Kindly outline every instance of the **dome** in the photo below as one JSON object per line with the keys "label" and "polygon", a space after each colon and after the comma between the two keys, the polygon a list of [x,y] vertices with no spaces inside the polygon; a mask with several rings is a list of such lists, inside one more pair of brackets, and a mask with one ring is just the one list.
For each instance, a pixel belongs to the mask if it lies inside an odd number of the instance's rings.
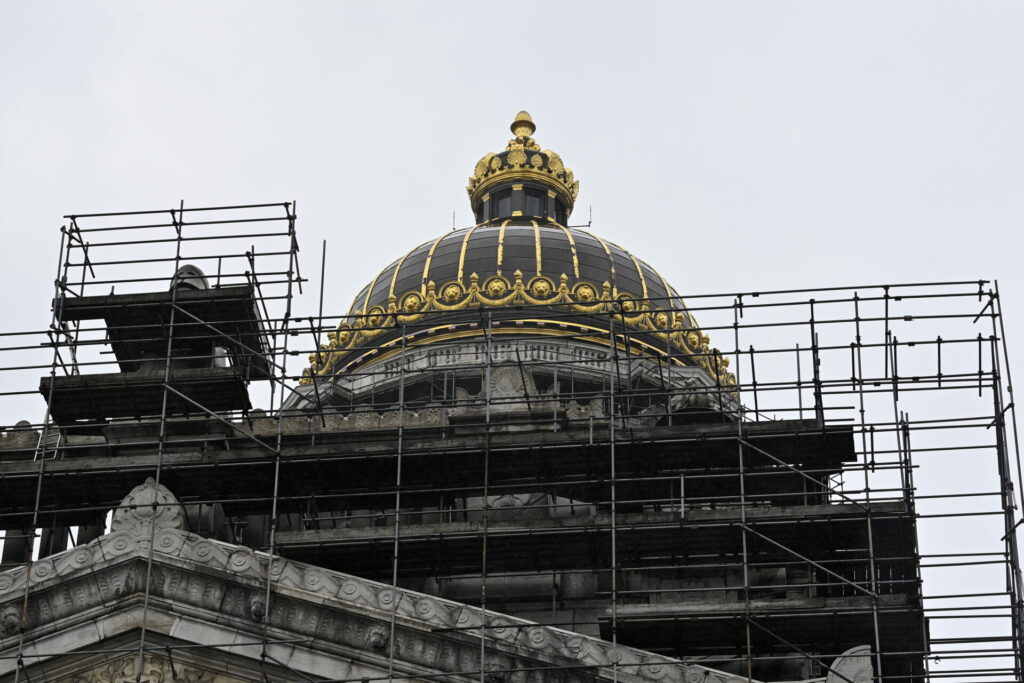
{"label": "dome", "polygon": [[[484,156],[469,189],[478,223],[471,227],[449,231],[411,249],[388,265],[356,295],[347,314],[310,361],[301,383],[343,389],[349,401],[379,390],[377,375],[393,380],[395,355],[404,354],[406,366],[426,375],[437,370],[437,359],[427,362],[424,350],[444,348],[447,355],[460,344],[466,357],[479,358],[471,345],[484,338],[500,338],[518,359],[544,357],[554,364],[590,358],[607,379],[609,351],[614,344],[632,358],[649,360],[648,373],[664,385],[666,365],[680,381],[730,387],[736,384],[728,369],[728,360],[713,348],[680,297],[655,268],[623,248],[584,229],[565,225],[578,185],[553,152],[546,151],[538,163],[514,158],[517,149],[534,150],[533,123],[528,113],[520,111],[511,127],[516,135],[504,154]],[[543,350],[533,342],[545,338]]]}
{"label": "dome", "polygon": [[667,356],[679,363],[705,367],[728,384],[733,383],[726,370],[729,359],[715,358],[707,339],[677,293],[654,267],[617,245],[583,229],[534,223],[530,225],[479,225],[447,233],[415,247],[383,269],[357,294],[346,316],[320,354],[312,354],[313,374],[330,375],[353,372],[387,357],[381,349],[395,347],[403,325],[410,329],[434,320],[455,324],[479,320],[479,311],[487,310],[494,320],[517,322],[516,331],[550,326],[551,319],[563,324],[571,334],[596,327],[606,336],[611,315],[632,332],[630,339],[639,354]]}
{"label": "dome", "polygon": [[[394,302],[404,313],[418,310],[430,289],[446,304],[458,304],[476,280],[483,299],[500,299],[513,289],[516,278],[523,280],[525,292],[541,302],[555,296],[558,289],[564,284],[571,300],[586,303],[611,296],[621,300],[656,299],[665,308],[679,308],[678,295],[652,267],[618,246],[584,230],[559,226],[542,226],[535,223],[531,225],[482,225],[450,232],[416,247],[389,265],[357,295],[349,314],[367,313],[376,306],[388,311]],[[669,299],[676,299],[671,306],[665,302]]]}

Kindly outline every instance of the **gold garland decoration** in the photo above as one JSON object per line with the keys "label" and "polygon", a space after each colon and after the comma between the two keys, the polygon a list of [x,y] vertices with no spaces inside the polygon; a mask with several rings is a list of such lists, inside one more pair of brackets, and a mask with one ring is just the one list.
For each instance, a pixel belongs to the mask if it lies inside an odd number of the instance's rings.
{"label": "gold garland decoration", "polygon": [[418,322],[431,313],[460,311],[470,308],[502,308],[519,305],[562,305],[572,312],[588,314],[612,314],[630,326],[666,341],[685,354],[691,354],[699,365],[724,386],[735,387],[735,374],[728,372],[729,359],[709,345],[709,336],[694,327],[686,328],[690,317],[680,312],[650,306],[650,302],[619,291],[606,281],[600,287],[582,280],[569,289],[567,274],[561,274],[557,286],[551,278],[540,274],[525,282],[522,271],[515,270],[512,281],[500,274],[490,276],[481,283],[477,273],[471,273],[469,287],[457,280],[448,282],[438,288],[434,281],[428,281],[424,295],[417,289],[398,296],[391,294],[387,308],[375,305],[342,321],[335,331],[328,333],[328,343],[309,355],[310,367],[305,369],[300,384],[311,384],[314,376],[334,374],[336,365],[352,351],[399,325]]}

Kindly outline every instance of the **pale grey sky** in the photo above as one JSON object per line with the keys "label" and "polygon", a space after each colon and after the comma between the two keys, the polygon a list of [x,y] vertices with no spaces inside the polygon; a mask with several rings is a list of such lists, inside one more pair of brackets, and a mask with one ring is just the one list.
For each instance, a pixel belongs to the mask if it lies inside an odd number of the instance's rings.
{"label": "pale grey sky", "polygon": [[[464,185],[479,156],[503,148],[512,116],[522,108],[534,114],[539,144],[557,150],[582,182],[575,222],[584,222],[592,205],[595,231],[652,263],[684,294],[928,280],[999,278],[1018,378],[1024,376],[1024,270],[1019,262],[1024,218],[1024,2],[599,2],[27,2],[0,1],[0,234],[3,238],[0,313],[4,329],[40,329],[48,324],[61,221],[64,213],[240,203],[297,200],[305,275],[318,275],[320,240],[328,239],[326,313],[343,314],[355,293],[385,265],[425,239],[472,220]],[[296,302],[299,312],[316,312],[315,292]]]}
{"label": "pale grey sky", "polygon": [[596,231],[651,261],[684,293],[928,279],[1000,278],[1013,330],[1023,329],[1024,276],[1017,261],[1024,206],[1024,39],[1024,5],[1018,2],[675,2],[409,2],[206,3],[2,2],[0,13],[0,228],[4,241],[2,277],[4,325],[27,329],[45,324],[62,213],[106,210],[296,199],[308,273],[314,273],[321,239],[329,239],[328,307],[341,313],[357,290],[387,262],[449,227],[453,210],[460,226],[472,222],[464,183],[479,155],[503,147],[512,115],[523,107],[534,114],[539,142],[558,151],[582,181],[576,219],[584,221],[592,204]]}
{"label": "pale grey sky", "polygon": [[[1017,2],[456,2],[0,2],[0,233],[3,237],[2,311],[5,330],[42,329],[48,322],[62,213],[149,208],[297,200],[305,276],[318,277],[320,241],[329,240],[325,314],[344,314],[354,294],[388,262],[452,226],[472,223],[465,182],[479,156],[503,148],[512,116],[523,107],[535,116],[538,142],[559,152],[582,183],[574,222],[584,222],[592,205],[595,231],[652,263],[684,294],[931,280],[998,278],[1005,298],[1011,350],[1024,349],[1024,274],[1018,262],[1024,189],[1024,4]],[[311,292],[296,303],[298,312],[315,313],[317,297]]]}

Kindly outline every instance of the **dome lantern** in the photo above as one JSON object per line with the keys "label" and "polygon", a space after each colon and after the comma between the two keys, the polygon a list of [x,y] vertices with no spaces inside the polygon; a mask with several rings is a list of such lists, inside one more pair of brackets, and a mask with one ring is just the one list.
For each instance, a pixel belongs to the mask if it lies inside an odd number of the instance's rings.
{"label": "dome lantern", "polygon": [[290,400],[289,407],[326,403],[354,405],[377,400],[395,391],[395,370],[401,368],[406,401],[414,396],[430,405],[439,386],[442,402],[480,389],[481,345],[485,339],[498,339],[498,365],[543,360],[528,371],[511,373],[530,388],[529,394],[558,392],[558,367],[567,368],[574,387],[600,388],[619,369],[608,349],[625,349],[634,387],[673,387],[688,397],[715,388],[715,402],[731,401],[736,378],[728,371],[729,359],[714,348],[675,289],[650,265],[623,248],[580,227],[572,229],[565,224],[578,191],[578,183],[555,152],[541,149],[532,136],[536,128],[529,113],[520,111],[509,126],[514,136],[504,151],[482,157],[467,188],[478,220],[474,226],[446,231],[433,240],[417,245],[385,267],[357,294],[347,314],[313,354],[300,382],[306,387]]}
{"label": "dome lantern", "polygon": [[566,168],[559,155],[551,150],[542,150],[532,136],[536,127],[529,113],[521,110],[515,117],[510,127],[514,137],[502,152],[487,154],[479,160],[467,187],[477,224],[504,221],[528,224],[531,220],[563,225],[567,222],[579,190],[579,184],[571,170]]}

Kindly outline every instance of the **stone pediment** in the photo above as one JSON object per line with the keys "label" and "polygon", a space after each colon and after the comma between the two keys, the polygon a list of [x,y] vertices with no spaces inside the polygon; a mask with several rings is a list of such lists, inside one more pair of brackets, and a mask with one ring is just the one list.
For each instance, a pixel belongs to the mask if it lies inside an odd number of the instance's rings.
{"label": "stone pediment", "polygon": [[[389,676],[455,681],[480,680],[481,650],[488,682],[620,680],[624,682],[675,681],[690,683],[724,683],[734,678],[727,674],[594,638],[302,563],[199,536],[180,529],[179,505],[169,492],[149,481],[132,492],[115,515],[115,530],[96,541],[0,574],[0,681],[13,676],[23,628],[23,659],[26,670],[70,670],[77,652],[94,652],[104,643],[127,638],[127,649],[137,648],[139,629],[172,643],[166,649],[200,647],[252,663],[269,662],[300,680],[366,678]],[[232,680],[230,672],[221,671],[196,680]],[[147,654],[157,666],[165,648]],[[80,680],[107,680],[78,674]],[[268,605],[267,575],[272,579]],[[143,597],[148,575],[149,599]]]}

